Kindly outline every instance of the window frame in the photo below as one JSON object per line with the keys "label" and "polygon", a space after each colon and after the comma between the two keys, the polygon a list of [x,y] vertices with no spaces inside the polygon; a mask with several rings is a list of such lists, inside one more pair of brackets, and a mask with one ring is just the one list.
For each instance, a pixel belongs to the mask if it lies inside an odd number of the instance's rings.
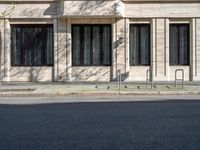
{"label": "window frame", "polygon": [[[72,67],[94,67],[92,66],[101,67],[112,66],[112,25],[110,24],[73,24],[71,25],[72,41],[72,56],[71,54]],[[82,39],[84,35],[85,34],[80,32],[84,30],[84,27],[90,27],[91,30],[90,35],[91,36],[90,43],[90,55],[91,59],[90,60],[90,64],[88,65],[84,65],[83,61],[84,61],[83,55],[84,51],[80,51],[80,64],[78,65],[74,64],[73,58],[74,54],[74,49],[73,38],[74,40],[73,29],[75,27],[80,27],[80,31],[79,36],[80,34],[80,39]],[[100,65],[97,65],[93,64],[93,59],[94,59],[92,47],[93,33],[92,27],[96,27],[100,27],[101,34],[100,35]],[[103,37],[102,39],[103,33],[102,34],[103,27],[109,27],[110,29],[110,44],[109,42],[110,50],[110,56],[109,65],[103,65],[103,47],[102,42],[103,44]],[[80,41],[81,44],[80,49],[83,49],[83,41]]]}
{"label": "window frame", "polygon": [[[190,66],[190,23],[170,23],[169,26],[169,66]],[[171,61],[171,53],[172,49],[171,51],[171,45],[170,47],[171,43],[170,41],[171,35],[170,36],[171,32],[170,27],[173,26],[177,26],[179,27],[184,25],[187,26],[188,29],[187,38],[188,36],[187,40],[188,44],[187,45],[187,54],[188,58],[187,56],[188,61],[187,64],[172,64]],[[180,36],[179,37],[180,33],[180,29],[178,27],[178,43],[179,41],[178,46],[178,54],[180,55]],[[178,60],[180,60],[180,56],[179,56],[178,55]]]}
{"label": "window frame", "polygon": [[[16,67],[53,67],[54,65],[54,31],[53,24],[12,24],[10,25],[11,27],[11,31],[10,35],[11,34],[10,38],[11,44],[10,42],[11,50],[10,56],[11,60],[11,66]],[[52,64],[46,64],[38,65],[34,65],[33,61],[34,59],[34,51],[32,48],[31,52],[32,56],[31,54],[31,65],[26,65],[21,63],[21,65],[14,64],[13,60],[14,50],[12,47],[13,47],[12,42],[13,44],[12,40],[13,42],[12,33],[13,27],[18,27],[27,28],[31,27],[30,28],[36,27],[36,28],[38,27],[43,28],[47,27],[51,27],[52,31],[52,55],[51,53],[52,57]],[[21,59],[20,61],[22,62],[24,57],[25,51],[23,48],[22,44],[21,46]],[[44,62],[45,62],[46,55],[42,57],[41,61]],[[42,53],[44,53],[43,51]]]}
{"label": "window frame", "polygon": [[[129,65],[132,66],[150,66],[151,64],[151,24],[149,23],[130,23],[129,26]],[[139,32],[141,30],[140,28],[143,26],[147,26],[148,28],[148,36],[149,34],[148,39],[149,39],[148,41],[149,45],[148,47],[149,53],[148,55],[149,59],[148,64],[141,64],[141,45],[140,47],[141,43],[140,45],[141,38],[141,34],[140,32],[138,36],[139,36],[138,40],[139,38],[139,45],[138,56],[137,56],[139,60],[140,63],[139,64],[135,64],[131,63],[131,45],[130,38],[131,34],[130,32],[131,26],[134,26],[139,27]]]}

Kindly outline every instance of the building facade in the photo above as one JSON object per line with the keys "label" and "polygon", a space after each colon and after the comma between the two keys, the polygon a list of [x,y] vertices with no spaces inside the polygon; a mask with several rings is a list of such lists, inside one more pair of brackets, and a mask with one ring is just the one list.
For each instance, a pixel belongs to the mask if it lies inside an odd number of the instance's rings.
{"label": "building facade", "polygon": [[200,81],[200,0],[100,0],[96,1],[90,0],[73,1],[67,0],[5,0],[0,2],[0,13],[13,5],[15,8],[10,17],[1,18],[0,31],[1,65],[1,76],[3,81],[90,81],[115,81],[119,70],[124,81],[146,81],[146,73],[149,68],[152,72],[154,81],[173,81],[175,78],[175,69],[184,69],[184,77],[186,81]]}

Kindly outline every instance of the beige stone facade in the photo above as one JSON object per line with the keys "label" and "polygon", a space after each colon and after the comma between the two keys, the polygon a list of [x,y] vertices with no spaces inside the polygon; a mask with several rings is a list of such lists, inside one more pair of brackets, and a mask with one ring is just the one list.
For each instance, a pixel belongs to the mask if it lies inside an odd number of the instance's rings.
{"label": "beige stone facade", "polygon": [[[97,1],[89,0],[76,1],[64,0],[5,0],[0,2],[0,13],[12,5],[16,6],[10,17],[4,18],[0,25],[1,68],[1,74],[3,81],[67,81],[71,82],[76,81],[112,81],[116,79],[117,73],[120,69],[124,81],[146,81],[146,69],[152,69],[153,73],[153,79],[156,81],[173,81],[175,77],[175,69],[184,69],[185,80],[190,81],[200,81],[200,0],[99,0]],[[54,62],[53,66],[35,66],[31,67],[21,66],[11,66],[11,24],[53,24],[54,50]],[[72,24],[110,24],[112,31],[112,62],[110,66],[72,66]],[[151,58],[149,66],[130,66],[129,61],[129,30],[130,24],[143,24],[145,23],[149,23],[151,28],[150,37],[150,53]],[[169,25],[172,23],[188,23],[190,27],[190,63],[186,66],[171,66],[169,63]]]}

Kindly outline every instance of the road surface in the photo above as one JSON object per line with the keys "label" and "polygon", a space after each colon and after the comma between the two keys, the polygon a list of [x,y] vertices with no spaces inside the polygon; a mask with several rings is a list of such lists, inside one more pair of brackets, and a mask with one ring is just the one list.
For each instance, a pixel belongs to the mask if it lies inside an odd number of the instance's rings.
{"label": "road surface", "polygon": [[[116,99],[117,102],[112,102],[64,103],[62,99],[67,100],[69,98],[23,98],[23,101],[35,101],[35,103],[27,104],[0,104],[0,150],[200,150],[200,102],[196,96],[195,100],[185,98],[184,100],[163,98],[159,101],[159,97],[155,98],[155,101],[142,99],[142,101],[128,101],[129,97],[127,102],[118,102],[121,101],[126,101],[125,97]],[[0,98],[3,103],[6,99],[10,103],[13,101],[20,101],[20,98]],[[101,100],[103,99],[93,98],[89,97],[90,100]],[[46,101],[49,103],[39,103],[39,101]],[[58,103],[52,102],[58,99]],[[76,100],[75,96],[72,100]],[[106,101],[105,97],[102,101]]]}

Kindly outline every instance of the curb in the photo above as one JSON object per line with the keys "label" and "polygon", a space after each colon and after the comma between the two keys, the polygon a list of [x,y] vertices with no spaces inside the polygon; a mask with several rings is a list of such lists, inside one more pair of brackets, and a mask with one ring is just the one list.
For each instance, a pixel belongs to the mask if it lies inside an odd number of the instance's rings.
{"label": "curb", "polygon": [[0,93],[0,97],[48,97],[65,96],[109,96],[107,97],[112,96],[157,96],[178,95],[200,95],[200,91],[160,91],[156,92],[122,92],[119,94],[118,92],[106,93],[75,93],[71,92],[73,93],[64,92],[48,93],[43,93],[37,92],[39,93],[29,92],[17,92],[19,93],[11,92],[4,92]]}

